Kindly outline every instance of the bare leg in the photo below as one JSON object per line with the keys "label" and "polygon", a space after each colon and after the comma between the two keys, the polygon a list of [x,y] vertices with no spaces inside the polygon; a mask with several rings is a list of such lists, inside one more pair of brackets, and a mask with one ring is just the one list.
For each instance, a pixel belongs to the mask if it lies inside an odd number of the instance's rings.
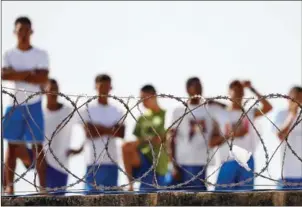
{"label": "bare leg", "polygon": [[32,160],[30,156],[27,148],[25,144],[21,144],[17,146],[16,154],[17,158],[21,159],[21,160],[27,169],[28,168],[32,165]]}
{"label": "bare leg", "polygon": [[37,144],[33,146],[33,152],[34,158],[36,161],[36,169],[39,177],[40,185],[40,192],[41,190],[44,194],[45,193],[46,183],[46,162],[45,160],[43,147],[41,144]]}
{"label": "bare leg", "polygon": [[[126,143],[122,148],[123,153],[123,157],[125,168],[129,182],[131,182],[133,181],[132,174],[133,168],[138,168],[140,165],[140,159],[139,154],[136,147],[130,143]],[[130,184],[129,189],[131,191],[133,191],[133,184]]]}
{"label": "bare leg", "polygon": [[17,160],[16,152],[18,145],[16,144],[8,143],[8,147],[6,153],[5,166],[4,173],[5,183],[4,190],[5,188],[5,193],[10,194],[12,195],[14,192],[14,187],[13,183],[14,181],[14,177],[16,165],[16,158]]}

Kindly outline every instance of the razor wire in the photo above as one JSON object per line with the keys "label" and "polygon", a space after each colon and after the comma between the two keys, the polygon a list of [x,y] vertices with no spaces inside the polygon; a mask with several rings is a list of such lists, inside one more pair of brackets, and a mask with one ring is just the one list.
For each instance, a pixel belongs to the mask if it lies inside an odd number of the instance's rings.
{"label": "razor wire", "polygon": [[[292,131],[302,123],[302,105],[292,98],[287,95],[277,93],[264,95],[259,98],[244,98],[245,102],[241,108],[242,113],[235,126],[235,132],[238,128],[244,117],[247,119],[257,135],[254,139],[259,139],[265,154],[265,166],[261,169],[259,173],[253,171],[254,177],[237,183],[225,184],[219,184],[211,183],[208,179],[211,175],[218,171],[219,167],[210,175],[204,179],[198,178],[203,174],[218,151],[219,146],[211,156],[207,141],[203,133],[200,134],[205,142],[207,157],[207,163],[201,171],[196,174],[193,174],[178,164],[174,157],[171,162],[176,163],[177,167],[189,174],[192,178],[184,182],[175,185],[163,186],[158,185],[155,170],[159,160],[162,151],[168,152],[169,148],[168,144],[171,140],[169,133],[172,128],[178,128],[185,117],[190,115],[196,120],[193,111],[203,106],[213,121],[214,119],[206,108],[209,103],[220,100],[229,101],[235,101],[227,96],[218,96],[209,98],[205,98],[200,96],[195,96],[202,100],[201,104],[190,110],[187,101],[191,98],[185,97],[180,97],[169,94],[161,94],[153,95],[159,98],[167,98],[179,102],[185,109],[183,114],[166,129],[166,135],[164,138],[151,126],[152,130],[160,140],[161,143],[157,157],[151,142],[151,137],[145,137],[151,150],[153,158],[151,167],[138,178],[134,178],[132,175],[128,175],[118,162],[112,158],[108,150],[109,144],[113,137],[108,137],[104,147],[97,158],[97,150],[96,150],[94,141],[92,138],[93,154],[94,158],[93,165],[99,167],[90,169],[82,178],[76,175],[61,162],[54,152],[51,146],[53,139],[70,121],[75,115],[79,117],[85,126],[87,126],[79,110],[86,109],[90,120],[91,118],[88,109],[91,102],[99,98],[100,96],[77,95],[58,92],[56,95],[68,101],[73,106],[73,111],[61,121],[53,132],[50,137],[45,136],[47,142],[44,146],[48,145],[47,151],[38,153],[36,146],[35,148],[36,158],[49,152],[60,166],[68,173],[68,176],[74,177],[77,181],[66,186],[51,189],[49,188],[43,189],[49,192],[55,192],[65,190],[82,182],[90,185],[97,191],[115,191],[120,190],[136,182],[140,182],[158,190],[169,190],[178,189],[184,186],[189,187],[190,182],[197,180],[206,185],[226,187],[232,187],[244,185],[257,177],[261,177],[279,183],[279,181],[267,176],[262,175],[263,172],[268,171],[268,167],[273,157],[284,142],[286,143],[286,149],[283,153],[282,168],[283,172],[284,160],[286,150],[289,150],[302,164],[302,158],[293,149],[287,139]],[[264,99],[278,99],[276,98],[290,100],[298,104],[300,111],[294,123],[290,129],[284,140],[281,141],[271,157],[269,157],[268,150],[260,133],[248,115],[248,113]],[[102,156],[106,153],[111,162],[117,166],[119,171],[123,172],[127,178],[132,178],[129,183],[119,186],[98,186],[94,177],[94,183],[89,183],[84,179],[88,174],[93,173],[95,174],[102,164]],[[1,120],[9,119],[12,114],[21,105],[25,106],[31,121],[38,127],[38,125],[33,118],[26,103],[34,97],[44,95],[46,92],[34,92],[2,87],[2,94],[7,95],[13,99],[13,106],[11,111],[3,116]],[[130,116],[137,122],[138,120],[132,111],[136,108],[140,113],[140,117],[147,120],[139,106],[145,99],[133,96],[123,97],[108,95],[108,98],[118,101],[124,108],[126,112],[118,122],[120,128],[125,122],[126,118]],[[40,187],[36,185],[37,170],[35,170],[33,182],[26,180],[25,176],[37,163],[35,160],[27,170],[20,175],[14,172],[17,177],[13,182],[5,186],[11,186],[22,179],[36,188],[37,192]],[[24,102],[19,104],[14,94],[8,90],[13,90],[24,93],[28,96]],[[154,175],[154,183],[149,183],[141,182],[143,178],[153,171]],[[219,133],[224,139],[230,150],[232,150],[234,138],[229,142],[219,126]],[[302,183],[286,182],[283,179],[283,174],[282,172],[282,184],[293,186],[302,186]],[[263,115],[279,132],[280,130],[267,115]],[[253,100],[253,104],[246,110],[243,107]],[[85,102],[78,106],[78,101],[83,98],[86,98]],[[136,100],[135,104],[130,107],[129,100]],[[30,128],[30,133],[35,141],[35,136]],[[76,97],[76,101],[72,101],[71,97]],[[29,120],[24,119],[29,127]],[[201,133],[202,131],[201,126],[197,125]],[[118,128],[112,133],[114,134],[120,129]],[[2,166],[7,167],[4,162]],[[96,130],[100,138],[98,130]],[[147,99],[153,96],[145,98]]]}

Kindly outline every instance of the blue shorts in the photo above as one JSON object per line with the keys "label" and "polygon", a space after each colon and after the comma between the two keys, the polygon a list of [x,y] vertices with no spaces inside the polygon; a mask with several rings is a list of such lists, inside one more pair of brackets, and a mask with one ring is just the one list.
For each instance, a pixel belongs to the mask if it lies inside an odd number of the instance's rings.
{"label": "blue shorts", "polygon": [[[46,178],[46,186],[47,188],[51,188],[50,192],[54,195],[64,195],[66,191],[66,189],[60,189],[58,190],[52,188],[60,188],[66,186],[67,186],[68,176],[68,174],[63,172],[59,171],[48,164],[47,163]],[[55,193],[52,193],[53,192]]]}
{"label": "blue shorts", "polygon": [[[91,184],[95,183],[97,186],[102,187],[102,186],[109,187],[116,187],[118,184],[118,168],[116,165],[110,164],[104,165],[106,164],[102,164],[98,165],[91,165],[87,167],[86,175],[85,182],[86,180],[85,189],[88,195],[89,194],[104,192],[104,190],[98,189],[97,189]],[[109,190],[105,189],[107,191],[113,191],[109,189],[107,189]]]}
{"label": "blue shorts", "polygon": [[3,136],[8,142],[12,142],[41,143],[44,141],[44,120],[41,101],[33,104],[27,105],[22,105],[14,107],[8,107],[6,110],[5,115],[2,122],[3,132]]}
{"label": "blue shorts", "polygon": [[248,162],[248,166],[250,167],[251,171],[246,170],[237,163],[237,161],[233,160],[226,162],[222,165],[218,176],[217,183],[218,184],[226,184],[228,185],[238,183],[246,180],[248,179],[250,180],[240,185],[232,186],[233,187],[229,186],[224,187],[220,186],[216,186],[215,190],[227,191],[230,190],[253,190],[254,180],[254,173],[253,175],[254,169],[254,160],[252,155]]}
{"label": "blue shorts", "polygon": [[[293,189],[298,190],[296,189],[302,190],[302,178],[284,178],[284,181],[288,183],[282,184],[283,180],[279,179],[281,180],[279,180],[280,184],[278,187],[278,189],[285,189],[289,190]],[[290,184],[292,183],[296,183],[299,185]]]}
{"label": "blue shorts", "polygon": [[[202,181],[200,180],[205,180],[206,172],[206,170],[204,166],[197,166],[181,165],[179,168],[180,178],[181,176],[180,180],[174,180],[174,178],[171,184],[172,185],[177,185],[182,184],[180,187],[174,188],[172,189],[177,190],[187,190],[206,191],[207,189],[205,183]],[[183,184],[185,182],[190,180],[198,174],[200,174],[200,175],[190,182],[186,184]]]}
{"label": "blue shorts", "polygon": [[[154,169],[149,170],[152,168],[152,164],[139,150],[140,160],[141,164],[139,168],[134,168],[133,171],[133,177],[136,179],[140,179],[141,183],[140,188],[141,191],[149,191],[156,190],[156,183],[154,173]],[[166,186],[167,184],[166,179],[166,175],[160,175],[156,173],[157,184],[160,186]],[[144,174],[147,172],[148,172],[146,175]],[[150,172],[147,171],[151,170],[150,171]]]}

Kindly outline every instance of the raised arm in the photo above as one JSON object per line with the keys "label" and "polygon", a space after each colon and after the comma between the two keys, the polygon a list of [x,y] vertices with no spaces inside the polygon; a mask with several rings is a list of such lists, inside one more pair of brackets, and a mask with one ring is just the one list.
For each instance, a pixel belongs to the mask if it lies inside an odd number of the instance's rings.
{"label": "raised arm", "polygon": [[[260,110],[256,110],[255,113],[255,118],[262,116],[266,114],[271,111],[273,107],[272,106],[269,101],[265,99],[261,99],[261,102],[262,106]],[[257,97],[257,98],[261,98],[262,97],[260,93],[253,87],[250,81],[244,81],[243,84],[243,86],[250,89]]]}

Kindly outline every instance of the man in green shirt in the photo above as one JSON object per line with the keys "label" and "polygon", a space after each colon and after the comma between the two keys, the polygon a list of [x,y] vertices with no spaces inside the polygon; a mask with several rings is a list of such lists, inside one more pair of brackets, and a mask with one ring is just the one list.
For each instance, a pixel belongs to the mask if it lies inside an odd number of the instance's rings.
{"label": "man in green shirt", "polygon": [[133,191],[133,178],[140,179],[141,183],[140,190],[154,189],[156,183],[155,179],[157,180],[157,184],[161,186],[165,185],[165,176],[168,171],[168,164],[169,160],[166,147],[166,143],[165,116],[166,112],[158,105],[155,88],[151,85],[145,85],[141,90],[141,96],[142,102],[147,111],[137,119],[137,123],[133,134],[137,137],[137,141],[125,143],[123,147],[123,156],[126,172],[130,182],[130,191]]}

